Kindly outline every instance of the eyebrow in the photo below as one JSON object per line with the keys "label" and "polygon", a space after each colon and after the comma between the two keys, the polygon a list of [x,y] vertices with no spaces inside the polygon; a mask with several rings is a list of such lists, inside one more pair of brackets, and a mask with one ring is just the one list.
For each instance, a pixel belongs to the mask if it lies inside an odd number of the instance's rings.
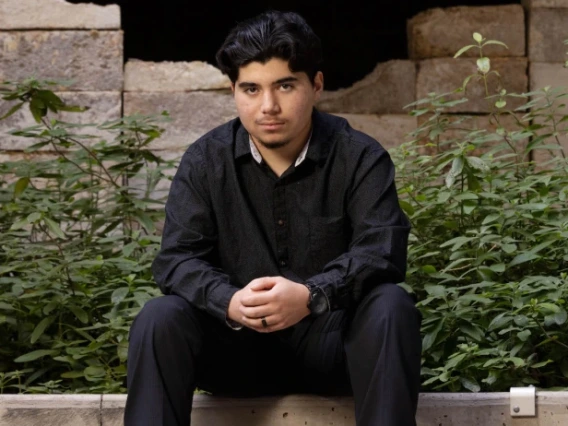
{"label": "eyebrow", "polygon": [[[272,83],[272,85],[278,85],[293,82],[298,81],[298,78],[293,76],[288,76],[290,77],[286,77],[279,79]],[[253,82],[245,82],[238,83],[238,87],[244,89],[258,86],[258,84]]]}

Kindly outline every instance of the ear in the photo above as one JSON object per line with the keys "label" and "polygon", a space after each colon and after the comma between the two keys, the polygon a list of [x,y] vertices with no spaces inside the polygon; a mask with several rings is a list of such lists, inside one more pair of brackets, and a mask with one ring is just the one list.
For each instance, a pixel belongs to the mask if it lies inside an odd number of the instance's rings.
{"label": "ear", "polygon": [[235,83],[231,82],[231,90],[234,96],[235,90]]}
{"label": "ear", "polygon": [[318,71],[314,79],[313,86],[316,100],[319,100],[320,97],[324,87],[324,79],[322,71]]}

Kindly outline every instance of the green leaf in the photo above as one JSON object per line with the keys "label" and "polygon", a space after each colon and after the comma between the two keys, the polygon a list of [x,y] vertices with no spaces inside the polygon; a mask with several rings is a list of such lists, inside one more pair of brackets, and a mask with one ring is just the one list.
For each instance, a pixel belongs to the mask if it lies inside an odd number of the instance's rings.
{"label": "green leaf", "polygon": [[458,51],[454,56],[454,58],[457,58],[462,55],[466,52],[472,48],[478,48],[478,46],[476,45],[469,45],[464,47],[463,47],[459,50]]}
{"label": "green leaf", "polygon": [[483,40],[483,38],[481,34],[477,32],[474,32],[473,34],[473,38],[477,43],[481,43]]}
{"label": "green leaf", "polygon": [[55,236],[61,239],[65,239],[66,237],[62,230],[61,229],[54,221],[47,217],[42,218],[46,224],[53,234],[57,235]]}
{"label": "green leaf", "polygon": [[30,342],[33,344],[39,339],[44,332],[47,327],[52,324],[56,317],[54,316],[50,316],[41,320],[37,325],[33,331],[31,335]]}
{"label": "green leaf", "polygon": [[7,113],[0,117],[0,120],[6,119],[12,115],[20,109],[21,109],[25,102],[21,102],[21,103],[14,105]]}
{"label": "green leaf", "polygon": [[463,161],[463,157],[459,156],[452,161],[452,166],[450,171],[446,177],[446,185],[449,189],[450,188],[452,187],[458,175],[459,176],[462,172],[464,163]]}
{"label": "green leaf", "polygon": [[111,299],[112,303],[116,305],[117,304],[121,302],[127,296],[129,292],[129,288],[127,287],[123,287],[117,289],[112,292]]}
{"label": "green leaf", "polygon": [[18,198],[25,190],[28,186],[30,182],[30,181],[29,177],[22,177],[16,182],[14,192],[14,198]]}
{"label": "green leaf", "polygon": [[26,219],[29,224],[37,222],[41,218],[42,214],[38,212],[34,212],[34,213],[29,214]]}
{"label": "green leaf", "polygon": [[409,202],[402,200],[399,199],[399,204],[400,206],[407,215],[411,217],[413,216],[415,211],[414,208]]}
{"label": "green leaf", "polygon": [[28,362],[36,360],[45,356],[58,354],[58,350],[47,350],[41,349],[43,350],[38,350],[27,353],[15,359],[14,362],[20,363],[24,362]]}
{"label": "green leaf", "polygon": [[119,358],[123,363],[127,360],[128,350],[128,342],[125,340],[122,341],[117,344],[117,354]]}
{"label": "green leaf", "polygon": [[568,319],[568,315],[566,311],[563,309],[561,307],[559,311],[555,313],[554,318],[555,322],[559,325],[563,325],[566,321]]}
{"label": "green leaf", "polygon": [[[511,361],[512,361],[516,368],[517,367],[522,367],[526,365],[525,361],[523,359],[516,357],[512,357],[508,359]],[[530,332],[529,333],[530,335]]]}
{"label": "green leaf", "polygon": [[89,317],[86,311],[85,311],[81,308],[77,306],[71,305],[68,306],[68,308],[77,318],[81,322],[86,325],[89,321]]}
{"label": "green leaf", "polygon": [[517,332],[517,336],[521,341],[526,342],[530,335],[531,335],[531,331],[529,330],[524,330],[518,333]]}
{"label": "green leaf", "polygon": [[560,307],[554,304],[550,303],[539,303],[539,307],[543,308],[550,311],[557,313],[560,312]]}
{"label": "green leaf", "polygon": [[506,268],[505,264],[499,263],[501,264],[495,264],[490,266],[489,269],[494,272],[498,273],[502,273],[505,272]]}
{"label": "green leaf", "polygon": [[501,328],[509,323],[514,319],[506,313],[502,313],[495,317],[490,323],[488,327],[488,331],[492,331]]}
{"label": "green leaf", "polygon": [[555,362],[552,360],[548,359],[548,360],[537,363],[534,364],[529,367],[533,368],[540,368],[545,366],[549,364]]}
{"label": "green leaf", "polygon": [[429,350],[435,342],[438,334],[442,328],[443,325],[445,320],[444,318],[441,318],[437,323],[433,330],[432,330],[424,335],[422,346],[422,350],[425,351]]}
{"label": "green leaf", "polygon": [[488,172],[490,169],[486,162],[480,158],[476,157],[466,157],[468,164],[473,168],[479,170],[483,172]]}
{"label": "green leaf", "polygon": [[74,379],[84,377],[85,375],[83,371],[71,371],[69,372],[65,372],[60,375],[60,377],[65,378]]}
{"label": "green leaf", "polygon": [[509,49],[507,45],[505,43],[495,40],[489,40],[484,43],[483,42],[483,47],[487,45],[499,45],[504,47],[508,49]]}
{"label": "green leaf", "polygon": [[479,58],[477,61],[477,67],[479,72],[483,74],[488,74],[491,68],[490,61],[490,59],[486,57],[482,57],[484,58]]}
{"label": "green leaf", "polygon": [[508,103],[504,100],[500,100],[496,102],[495,105],[496,108],[500,109],[504,108],[507,104]]}
{"label": "green leaf", "polygon": [[32,115],[37,123],[40,123],[42,119],[47,113],[47,108],[44,102],[41,98],[37,97],[33,97],[29,105],[30,111]]}
{"label": "green leaf", "polygon": [[98,366],[89,366],[84,369],[84,375],[87,377],[92,377],[96,378],[97,377],[104,377],[106,374],[104,367]]}
{"label": "green leaf", "polygon": [[509,267],[517,265],[531,261],[540,258],[540,256],[536,254],[528,252],[517,255],[509,264]]}
{"label": "green leaf", "polygon": [[480,391],[482,389],[481,388],[477,381],[473,378],[460,377],[460,381],[463,387],[467,389],[472,392],[476,393]]}

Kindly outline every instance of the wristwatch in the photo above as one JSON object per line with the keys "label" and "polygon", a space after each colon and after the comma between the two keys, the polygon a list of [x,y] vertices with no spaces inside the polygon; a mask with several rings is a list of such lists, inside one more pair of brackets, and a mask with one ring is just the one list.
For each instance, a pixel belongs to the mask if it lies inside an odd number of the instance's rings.
{"label": "wristwatch", "polygon": [[310,293],[308,304],[307,306],[312,316],[318,316],[330,310],[329,302],[326,294],[320,287],[313,284],[305,283],[304,284],[308,289]]}

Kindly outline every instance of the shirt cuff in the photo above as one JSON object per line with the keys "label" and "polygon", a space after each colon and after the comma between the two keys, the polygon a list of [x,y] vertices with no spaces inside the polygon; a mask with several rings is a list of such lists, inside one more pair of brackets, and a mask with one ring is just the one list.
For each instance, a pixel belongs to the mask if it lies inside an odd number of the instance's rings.
{"label": "shirt cuff", "polygon": [[227,317],[226,322],[227,326],[236,331],[242,330],[244,326],[241,324],[228,318]]}
{"label": "shirt cuff", "polygon": [[328,307],[329,312],[339,309],[344,308],[345,301],[341,296],[339,289],[346,290],[344,283],[344,278],[336,271],[333,270],[316,275],[305,281],[305,285],[319,287],[323,292],[327,299]]}
{"label": "shirt cuff", "polygon": [[233,296],[239,289],[238,288],[228,284],[223,284],[216,287],[208,294],[206,311],[223,322],[228,322],[227,313],[230,302]]}

